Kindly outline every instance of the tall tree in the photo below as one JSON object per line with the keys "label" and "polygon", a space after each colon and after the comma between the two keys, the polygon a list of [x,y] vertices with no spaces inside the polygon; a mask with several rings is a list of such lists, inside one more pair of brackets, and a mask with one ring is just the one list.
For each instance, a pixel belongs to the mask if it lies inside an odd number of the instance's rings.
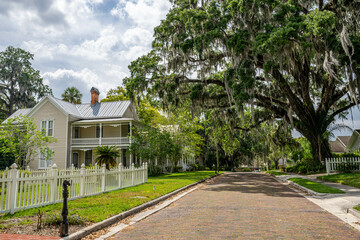
{"label": "tall tree", "polygon": [[[236,0],[213,1],[177,0],[167,16],[155,30],[153,46],[153,50],[147,55],[139,58],[130,64],[131,76],[124,80],[131,96],[147,91],[162,99],[165,104],[180,104],[184,98],[193,100],[193,105],[202,108],[217,108],[224,109],[235,106],[240,117],[246,105],[266,109],[269,114],[264,119],[282,119],[290,124],[310,141],[314,158],[317,162],[331,154],[324,132],[337,116],[343,117],[345,112],[358,102],[360,81],[360,20],[358,16],[360,5],[359,1],[339,0],[306,0],[302,1],[286,0],[271,1],[267,0],[254,0],[250,1]],[[262,122],[254,119],[254,124]]]}
{"label": "tall tree", "polygon": [[46,85],[44,85],[39,71],[33,69],[30,60],[33,60],[33,54],[19,48],[15,48],[10,45],[6,50],[0,53],[0,103],[1,107],[0,112],[4,114],[7,117],[20,108],[34,107],[38,99],[48,94],[52,94],[51,89]]}
{"label": "tall tree", "polygon": [[81,101],[82,95],[79,90],[75,87],[68,87],[61,96],[62,98],[62,100],[75,104],[81,104]]}

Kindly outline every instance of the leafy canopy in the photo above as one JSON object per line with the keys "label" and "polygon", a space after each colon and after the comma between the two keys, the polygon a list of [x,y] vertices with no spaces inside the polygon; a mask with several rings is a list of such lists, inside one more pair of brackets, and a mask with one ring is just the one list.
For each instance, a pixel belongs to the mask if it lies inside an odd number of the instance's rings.
{"label": "leafy canopy", "polygon": [[37,100],[48,94],[52,94],[51,90],[47,85],[43,84],[43,80],[40,75],[40,71],[34,70],[30,61],[33,60],[34,55],[22,49],[9,46],[6,50],[0,53],[0,111],[6,118],[18,109],[32,107],[36,104]]}
{"label": "leafy canopy", "polygon": [[[272,119],[281,119],[304,135],[310,142],[314,159],[319,160],[331,154],[324,133],[337,116],[345,116],[346,111],[357,103],[359,95],[360,77],[360,20],[358,16],[360,5],[359,1],[337,0],[308,0],[302,1],[286,0],[253,0],[249,1],[237,0],[214,1],[178,0],[173,2],[173,7],[167,16],[155,30],[153,45],[153,50],[148,54],[139,58],[130,64],[131,77],[124,79],[130,97],[134,97],[145,93],[161,100],[165,106],[173,105],[178,106],[190,100],[194,111],[204,112],[208,109],[234,109],[237,113],[236,121],[244,121],[244,110],[249,107],[253,113],[253,125]],[[263,114],[254,117],[255,109],[260,109]]]}

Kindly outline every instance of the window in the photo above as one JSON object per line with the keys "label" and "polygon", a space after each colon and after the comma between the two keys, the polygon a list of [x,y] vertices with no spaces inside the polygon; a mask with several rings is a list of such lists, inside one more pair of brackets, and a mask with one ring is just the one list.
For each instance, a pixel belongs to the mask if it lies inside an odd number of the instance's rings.
{"label": "window", "polygon": [[47,168],[52,166],[52,163],[54,151],[48,148],[44,149],[42,149],[40,150],[39,159],[39,168]]}
{"label": "window", "polygon": [[74,130],[74,138],[79,138],[80,133],[79,135],[80,132],[78,131],[80,130],[79,127],[75,127]]}
{"label": "window", "polygon": [[[100,136],[100,125],[96,125],[96,138],[99,138]],[[101,128],[101,137],[103,137],[103,131],[104,133],[103,129],[103,125]]]}
{"label": "window", "polygon": [[54,121],[52,120],[44,120],[41,122],[42,132],[43,134],[49,136],[53,136],[54,128]]}

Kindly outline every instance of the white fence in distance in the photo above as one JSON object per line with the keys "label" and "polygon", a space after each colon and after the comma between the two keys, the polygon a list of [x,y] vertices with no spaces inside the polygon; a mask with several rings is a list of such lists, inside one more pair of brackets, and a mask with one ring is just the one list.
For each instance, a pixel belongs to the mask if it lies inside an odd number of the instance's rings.
{"label": "white fence in distance", "polygon": [[106,169],[105,164],[101,167],[95,166],[91,168],[85,168],[84,164],[76,170],[73,166],[69,169],[63,170],[58,170],[55,164],[49,169],[38,171],[29,171],[23,172],[18,170],[15,162],[8,171],[4,171],[0,177],[0,194],[1,199],[0,206],[0,213],[13,213],[17,211],[56,203],[62,201],[62,184],[64,180],[68,180],[71,184],[69,187],[69,200],[97,194],[137,185],[147,182],[148,176],[147,163],[143,163],[140,167],[135,168],[133,163],[129,168],[124,167],[120,164],[116,167],[109,170]]}
{"label": "white fence in distance", "polygon": [[337,158],[331,157],[333,158],[325,158],[325,161],[327,174],[330,174],[330,172],[338,171],[342,168],[346,167],[353,171],[360,171],[360,157],[351,157]]}

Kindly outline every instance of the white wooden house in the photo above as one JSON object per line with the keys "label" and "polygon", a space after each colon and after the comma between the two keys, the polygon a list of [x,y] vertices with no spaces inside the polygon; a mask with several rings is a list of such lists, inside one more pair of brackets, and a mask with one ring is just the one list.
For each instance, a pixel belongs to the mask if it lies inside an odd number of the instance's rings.
{"label": "white wooden house", "polygon": [[30,169],[45,169],[55,163],[60,169],[69,168],[73,163],[75,167],[80,167],[83,162],[87,166],[94,165],[96,157],[93,150],[100,145],[106,145],[117,146],[121,151],[121,156],[117,159],[117,163],[121,163],[125,166],[129,166],[137,160],[129,152],[129,146],[131,142],[132,132],[132,127],[139,122],[134,105],[129,101],[98,102],[98,92],[92,92],[92,103],[84,104],[74,104],[66,102],[51,96],[45,96],[34,108],[22,109],[17,111],[8,118],[11,118],[20,115],[25,115],[34,119],[39,129],[45,128],[46,134],[56,138],[57,142],[48,145],[54,152],[52,159],[44,159],[39,150],[38,155],[29,163]]}

